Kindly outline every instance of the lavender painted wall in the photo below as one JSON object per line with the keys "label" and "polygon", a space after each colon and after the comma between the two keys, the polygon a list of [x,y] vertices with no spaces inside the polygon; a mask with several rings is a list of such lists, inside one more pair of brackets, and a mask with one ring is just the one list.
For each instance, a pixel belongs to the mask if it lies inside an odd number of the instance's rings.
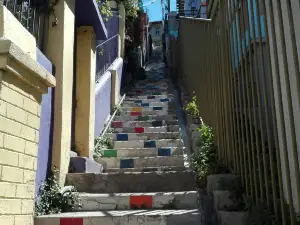
{"label": "lavender painted wall", "polygon": [[[48,88],[48,93],[42,96],[41,113],[40,123],[38,153],[37,162],[36,185],[36,190],[35,192],[37,195],[38,187],[46,178],[48,174],[51,165],[52,153],[52,143],[53,131],[52,127],[53,115],[53,104],[54,88]],[[37,62],[54,75],[54,68],[51,62],[46,58],[41,51],[37,47]]]}
{"label": "lavender painted wall", "polygon": [[99,136],[103,130],[104,129],[104,125],[106,121],[110,114],[111,96],[111,73],[108,71],[102,75],[99,81],[96,85],[95,95],[95,137]]}

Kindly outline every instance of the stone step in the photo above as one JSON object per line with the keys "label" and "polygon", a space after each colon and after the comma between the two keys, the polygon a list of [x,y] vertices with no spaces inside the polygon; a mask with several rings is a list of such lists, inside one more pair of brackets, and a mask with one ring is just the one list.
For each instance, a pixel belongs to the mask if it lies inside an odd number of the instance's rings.
{"label": "stone step", "polygon": [[137,168],[152,167],[171,166],[175,166],[184,165],[184,159],[182,155],[174,155],[172,156],[167,156],[145,157],[139,157],[125,158],[113,157],[109,158],[105,157],[95,159],[99,164],[103,165],[105,171],[108,168]]}
{"label": "stone step", "polygon": [[180,125],[169,125],[171,126],[153,127],[135,127],[137,128],[130,127],[114,128],[115,132],[118,133],[145,133],[162,132],[179,132],[180,127],[178,126]]}
{"label": "stone step", "polygon": [[156,96],[163,95],[167,95],[168,93],[167,91],[163,91],[157,90],[159,91],[151,90],[140,90],[132,91],[130,90],[127,94],[127,96],[145,95],[151,95]]}
{"label": "stone step", "polygon": [[122,193],[106,194],[102,194],[80,193],[79,195],[82,202],[82,208],[78,211],[91,211],[114,210],[119,210],[142,209],[197,209],[197,191],[190,191],[188,192],[174,192],[152,193]]}
{"label": "stone step", "polygon": [[167,106],[161,106],[145,107],[133,107],[129,106],[127,107],[123,107],[124,112],[125,111],[137,112],[141,112],[158,111],[165,111],[167,115],[169,111],[169,107]]}
{"label": "stone step", "polygon": [[160,102],[173,102],[174,100],[174,98],[172,97],[157,97],[153,98],[153,97],[148,98],[148,96],[144,97],[146,98],[142,98],[136,97],[137,98],[131,97],[126,97],[126,100],[125,98],[124,103],[128,102],[129,103],[143,103]]}
{"label": "stone step", "polygon": [[122,107],[145,107],[143,108],[152,107],[164,107],[168,106],[168,108],[175,107],[175,104],[172,102],[156,102],[140,103],[136,103],[132,101],[125,101],[124,103],[123,101]]}
{"label": "stone step", "polygon": [[126,148],[153,148],[172,147],[183,147],[183,141],[180,139],[162,139],[158,140],[145,140],[147,141],[141,140],[123,141],[114,141],[113,146],[115,149]]}
{"label": "stone step", "polygon": [[136,95],[131,96],[127,95],[126,100],[131,100],[152,99],[158,100],[163,98],[163,99],[167,98],[171,99],[170,98],[174,99],[174,95],[172,94],[163,94],[159,95],[138,95],[134,96]]}
{"label": "stone step", "polygon": [[69,172],[72,173],[99,173],[103,172],[103,165],[99,164],[99,163],[94,161],[94,160],[89,158],[76,156],[77,157],[70,157]]}
{"label": "stone step", "polygon": [[131,127],[135,128],[136,127],[158,127],[172,125],[177,125],[179,124],[178,120],[160,120],[142,121],[127,121],[121,122],[123,121],[118,121],[114,120],[116,121],[112,121],[111,126],[113,128]]}
{"label": "stone step", "polygon": [[149,116],[119,116],[115,116],[114,120],[117,121],[124,121],[122,122],[129,121],[141,121],[158,120],[173,120],[177,119],[177,115],[175,114],[168,114],[170,115],[155,116],[157,115]]}
{"label": "stone step", "polygon": [[71,174],[67,174],[66,179],[66,185],[71,185],[75,187],[79,192],[94,193],[110,193],[153,192],[171,192],[190,191],[194,190],[195,184],[195,176],[194,172],[190,171],[175,172],[171,171],[172,172],[134,172],[130,173],[126,172],[116,173],[101,173],[97,174],[93,173],[77,174],[78,173]]}
{"label": "stone step", "polygon": [[35,217],[35,225],[201,225],[201,215],[197,209],[179,210],[159,210],[123,210],[90,212],[77,212],[57,214],[52,215],[40,216]]}
{"label": "stone step", "polygon": [[162,116],[170,114],[176,114],[176,112],[169,112],[161,110],[151,111],[141,111],[143,112],[131,111],[126,110],[122,112],[121,115],[126,116]]}
{"label": "stone step", "polygon": [[135,168],[124,168],[120,169],[118,168],[109,168],[104,171],[108,173],[125,172],[162,172],[179,171],[188,171],[189,169],[184,166],[172,166],[170,167],[164,166],[160,167],[153,167]]}
{"label": "stone step", "polygon": [[113,149],[104,149],[100,151],[101,155],[104,157],[138,157],[136,156],[143,157],[148,157],[163,156],[182,155],[185,149],[185,147],[169,147],[167,148],[133,148]]}
{"label": "stone step", "polygon": [[178,132],[153,132],[151,133],[106,133],[105,137],[106,136],[115,141],[124,141],[139,140],[143,140],[162,139],[179,139],[180,137],[180,133]]}

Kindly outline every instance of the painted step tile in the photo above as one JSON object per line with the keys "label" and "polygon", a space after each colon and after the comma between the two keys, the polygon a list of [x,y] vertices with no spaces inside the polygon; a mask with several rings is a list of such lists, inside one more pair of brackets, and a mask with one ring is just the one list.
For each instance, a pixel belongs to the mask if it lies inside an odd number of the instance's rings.
{"label": "painted step tile", "polygon": [[171,126],[153,127],[134,127],[136,128],[130,127],[114,128],[114,132],[117,133],[145,133],[162,132],[179,132],[180,127],[178,126],[180,125],[171,125]]}
{"label": "painted step tile", "polygon": [[153,167],[135,168],[121,168],[123,169],[117,168],[108,168],[104,171],[110,173],[120,172],[123,173],[127,172],[131,173],[136,172],[162,172],[179,171],[186,171],[190,169],[184,166],[162,166],[160,167]]}
{"label": "painted step tile", "polygon": [[151,133],[108,133],[104,136],[111,138],[112,140],[119,141],[142,140],[146,140],[161,139],[179,139],[180,137],[180,133],[178,132],[153,132]]}
{"label": "painted step tile", "polygon": [[122,141],[114,141],[114,145],[113,145],[115,149],[124,148],[153,148],[172,147],[183,147],[183,143],[181,139],[162,139],[160,140],[150,140],[142,141],[144,140]]}
{"label": "painted step tile", "polygon": [[182,147],[166,147],[164,148],[133,148],[113,149],[108,149],[102,150],[99,152],[103,155],[101,156],[107,158],[120,157],[148,157],[163,156],[182,155],[183,155],[184,149],[186,148]]}
{"label": "painted step tile", "polygon": [[115,119],[117,121],[141,121],[158,120],[175,120],[177,119],[177,115],[175,114],[171,114],[167,115],[159,116],[152,115],[154,116],[115,116],[114,120]]}
{"label": "painted step tile", "polygon": [[117,158],[113,157],[107,158],[96,158],[95,161],[103,165],[104,169],[111,168],[139,168],[150,167],[171,166],[175,166],[184,165],[184,161],[183,156],[178,156],[174,155],[176,156],[167,156],[147,157],[143,157],[123,158]]}
{"label": "painted step tile", "polygon": [[139,90],[137,91],[129,91],[127,94],[127,96],[137,96],[142,94],[145,95],[150,95],[157,96],[162,95],[166,95],[169,93],[166,91],[157,91],[147,90],[141,91],[143,90]]}
{"label": "painted step tile", "polygon": [[[188,191],[186,192],[174,192],[152,193],[124,193],[104,194],[100,194],[80,193],[79,195],[82,202],[82,207],[79,211],[88,211],[111,210],[116,210],[114,209],[123,210],[144,208],[153,209],[197,209],[197,191]],[[172,205],[169,203],[172,202]]]}

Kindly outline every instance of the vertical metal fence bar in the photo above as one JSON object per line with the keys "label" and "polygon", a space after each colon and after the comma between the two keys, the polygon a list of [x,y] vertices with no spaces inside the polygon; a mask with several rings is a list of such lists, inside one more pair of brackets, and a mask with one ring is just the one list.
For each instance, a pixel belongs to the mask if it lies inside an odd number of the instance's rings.
{"label": "vertical metal fence bar", "polygon": [[[273,4],[272,0],[268,0],[268,5],[270,12],[270,18],[271,29],[273,40],[273,46],[272,46],[274,53],[274,61],[275,73],[274,75],[275,79],[275,83],[277,87],[278,93],[277,92],[277,97],[279,101],[278,108],[279,106],[279,117],[280,129],[282,132],[281,139],[282,137],[283,147],[283,158],[285,166],[285,175],[287,180],[286,185],[287,183],[288,200],[290,220],[290,224],[294,225],[296,221],[295,215],[294,215],[292,191],[291,182],[289,163],[288,154],[287,142],[286,137],[286,133],[284,121],[284,117],[282,99],[281,100],[282,95],[280,79],[279,68],[277,44],[275,25],[273,18],[274,18]],[[280,155],[279,151],[277,151],[278,159],[280,159]],[[286,223],[289,224],[289,222]]]}
{"label": "vertical metal fence bar", "polygon": [[[299,207],[300,205],[300,182],[299,165],[297,149],[296,130],[295,130],[293,106],[292,105],[292,99],[291,86],[289,76],[288,65],[286,49],[286,44],[284,38],[284,34],[283,21],[282,10],[280,6],[282,2],[277,0],[277,10],[279,22],[280,40],[282,44],[282,48],[284,71],[284,79],[286,84],[287,100],[289,116],[289,124],[291,128],[292,149],[291,149],[294,160],[295,175],[296,187],[297,197],[296,201],[298,204]],[[298,94],[298,98],[299,100],[299,96]]]}
{"label": "vertical metal fence bar", "polygon": [[[235,108],[234,108],[236,120],[237,120],[237,130],[235,131],[237,134],[237,144],[239,153],[239,157],[238,164],[239,162],[240,172],[241,178],[243,185],[247,186],[247,173],[243,163],[244,154],[244,136],[242,132],[242,126],[241,123],[242,120],[240,116],[239,109],[241,106],[240,90],[239,86],[239,80],[240,74],[238,68],[235,67],[238,63],[238,53],[236,45],[237,39],[236,23],[235,14],[234,0],[231,0],[230,4],[229,5],[232,9],[232,15],[230,25],[232,31],[231,35],[232,47],[232,52],[231,57],[233,61],[233,71],[232,69],[234,80],[234,90],[235,90],[234,94],[236,98]],[[242,133],[242,137],[240,136],[241,132]]]}
{"label": "vertical metal fence bar", "polygon": [[[271,174],[271,180],[268,179],[267,182],[270,182],[272,187],[272,192],[273,202],[272,204],[271,200],[270,198],[268,204],[271,209],[271,205],[273,204],[273,207],[276,217],[277,222],[279,220],[277,211],[276,200],[276,195],[277,193],[275,181],[275,173],[274,175],[275,170],[272,161],[273,163],[273,158],[272,153],[273,145],[271,137],[270,125],[269,122],[270,120],[268,111],[270,102],[267,101],[266,85],[268,81],[266,75],[270,73],[270,71],[266,72],[265,65],[265,60],[266,60],[263,53],[262,38],[263,40],[262,33],[262,28],[260,18],[261,13],[258,6],[258,2],[256,5],[258,32],[259,47],[259,51],[260,57],[262,61],[261,65],[262,69],[262,85],[261,85],[263,89],[263,104],[265,108],[265,118],[266,124],[265,122],[267,133],[268,147],[267,149],[268,151]],[[267,169],[270,167],[266,166],[264,163],[266,175],[268,173]],[[271,190],[267,190],[267,194],[270,193]],[[269,178],[268,174],[266,177]],[[264,17],[267,15],[263,15]]]}
{"label": "vertical metal fence bar", "polygon": [[[248,20],[247,27],[249,28],[249,32],[247,32],[247,40],[249,52],[250,75],[249,79],[251,83],[251,96],[252,100],[253,116],[251,115],[250,119],[252,122],[253,126],[251,130],[252,133],[254,129],[255,136],[255,140],[256,154],[254,153],[252,156],[253,164],[253,168],[258,168],[259,186],[260,186],[259,193],[259,198],[262,198],[263,194],[264,185],[263,182],[263,174],[260,161],[260,149],[258,133],[257,122],[258,120],[256,112],[257,112],[256,108],[257,104],[256,92],[255,87],[256,86],[255,81],[254,75],[257,70],[257,63],[255,63],[253,63],[253,60],[256,56],[252,54],[252,46],[250,25],[250,21],[249,14],[253,18],[252,14],[250,13],[248,9],[250,7],[247,7],[247,14]],[[254,64],[255,64],[256,68],[255,73],[253,70]],[[253,30],[251,34],[254,34]],[[248,6],[248,3],[245,4]],[[256,62],[256,60],[254,60],[254,62]]]}
{"label": "vertical metal fence bar", "polygon": [[[245,54],[245,59],[244,61],[243,54],[243,49],[242,45],[243,43],[243,39],[241,38],[242,32],[244,30],[240,29],[245,27],[244,26],[241,22],[241,18],[245,17],[243,13],[239,16],[238,11],[239,13],[239,9],[237,6],[236,13],[237,13],[236,17],[237,21],[236,22],[236,26],[238,26],[238,29],[236,29],[237,43],[240,54],[240,59],[239,70],[241,67],[241,86],[240,84],[239,89],[241,88],[242,93],[243,103],[241,106],[240,114],[242,115],[244,112],[244,116],[241,116],[241,120],[242,120],[244,124],[244,128],[246,128],[246,141],[244,144],[245,145],[249,143],[249,132],[248,122],[246,118],[247,114],[247,108],[246,103],[248,99],[246,97],[246,90],[244,89],[247,84],[245,83],[245,79],[247,76],[247,66],[247,62],[244,66],[244,62],[246,62],[246,56]],[[245,164],[248,160],[248,172],[250,176],[246,175],[249,179],[250,186],[246,187],[248,197],[249,196],[253,194],[253,192],[252,171],[250,157],[250,149],[249,145],[245,147],[247,152],[247,156],[248,157],[244,156],[244,162]],[[242,6],[241,8],[241,12],[243,12],[243,8]],[[243,137],[245,134],[243,133],[242,133]],[[246,153],[243,154],[246,155]],[[250,188],[250,193],[249,191]]]}
{"label": "vertical metal fence bar", "polygon": [[[267,17],[266,5],[265,0],[262,1],[263,12],[265,16],[264,19],[264,23],[266,27],[265,31],[266,35],[267,45],[266,44],[267,50],[268,66],[269,76],[270,80],[269,84],[271,100],[272,123],[274,131],[275,147],[275,156],[276,162],[274,164],[274,159],[270,154],[270,158],[271,170],[274,170],[273,174],[275,173],[275,165],[276,163],[277,170],[279,191],[279,195],[281,211],[281,222],[283,225],[287,225],[287,222],[285,210],[285,205],[283,189],[282,177],[282,173],[280,161],[279,143],[277,134],[278,132],[276,117],[275,100],[275,94],[273,86],[273,78],[271,62],[271,58],[269,37],[269,33]],[[276,219],[280,222],[278,218],[279,214],[277,204],[277,199],[275,199],[274,203],[275,207],[274,211],[277,216]],[[272,179],[273,180],[275,179],[273,175]]]}

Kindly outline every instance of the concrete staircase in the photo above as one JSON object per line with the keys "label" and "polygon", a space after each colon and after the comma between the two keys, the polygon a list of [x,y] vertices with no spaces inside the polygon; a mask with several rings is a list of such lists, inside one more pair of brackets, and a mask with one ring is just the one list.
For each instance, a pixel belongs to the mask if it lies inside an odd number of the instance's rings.
{"label": "concrete staircase", "polygon": [[169,225],[201,225],[201,216],[198,210],[197,195],[195,188],[195,173],[185,167],[183,154],[186,150],[180,135],[180,129],[176,114],[176,110],[174,100],[168,80],[164,79],[150,82],[149,80],[137,82],[133,89],[129,92],[123,103],[123,114],[115,117],[111,125],[115,132],[106,134],[113,140],[113,149],[103,149],[101,158],[96,161],[103,166],[103,173],[71,173],[67,175],[66,185],[73,185],[80,193],[83,205],[80,212],[67,213],[56,215],[44,216],[36,218],[36,225]]}

